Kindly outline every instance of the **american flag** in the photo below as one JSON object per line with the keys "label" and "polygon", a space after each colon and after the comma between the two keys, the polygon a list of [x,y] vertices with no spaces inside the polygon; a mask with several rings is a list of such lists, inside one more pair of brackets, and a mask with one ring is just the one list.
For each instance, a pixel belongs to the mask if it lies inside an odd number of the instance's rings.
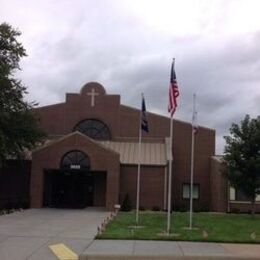
{"label": "american flag", "polygon": [[169,89],[169,97],[168,112],[171,113],[171,117],[172,117],[177,107],[177,97],[179,96],[179,92],[177,83],[176,76],[174,68],[174,64],[175,60],[173,59],[171,70],[170,84]]}

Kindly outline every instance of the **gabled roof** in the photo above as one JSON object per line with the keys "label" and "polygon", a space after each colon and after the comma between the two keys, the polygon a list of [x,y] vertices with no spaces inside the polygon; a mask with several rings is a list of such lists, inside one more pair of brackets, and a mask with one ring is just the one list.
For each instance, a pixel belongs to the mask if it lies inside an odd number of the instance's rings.
{"label": "gabled roof", "polygon": [[[82,137],[87,139],[93,143],[101,148],[109,151],[115,153],[119,154],[120,158],[120,163],[124,165],[137,165],[139,162],[139,156],[138,158],[139,150],[139,142],[107,141],[98,141],[91,138],[77,131],[55,139],[50,139],[46,140],[44,144],[31,152],[27,152],[27,159],[32,160],[32,153],[36,152],[58,143],[74,135],[79,135]],[[146,142],[141,144],[141,159],[140,161],[141,165],[160,166],[166,166],[168,161],[172,157],[169,149],[169,145],[168,138],[166,138],[165,143],[160,143]]]}
{"label": "gabled roof", "polygon": [[[167,165],[167,161],[169,152],[167,152],[167,147],[165,143],[149,143],[145,142],[147,143],[141,143],[141,156],[140,161],[141,165],[162,166],[163,166]],[[120,154],[120,164],[137,165],[139,162],[139,143],[135,142],[126,142],[106,141],[101,141],[100,143],[106,147]]]}
{"label": "gabled roof", "polygon": [[54,144],[58,143],[66,139],[76,135],[80,136],[85,139],[86,139],[91,142],[103,149],[108,150],[111,152],[116,153],[116,152],[108,147],[107,147],[103,145],[99,142],[85,135],[78,131],[74,131],[74,132],[68,134],[61,137],[57,139],[47,140],[46,141],[43,145],[33,150],[32,153],[33,153],[46,148],[53,145]]}

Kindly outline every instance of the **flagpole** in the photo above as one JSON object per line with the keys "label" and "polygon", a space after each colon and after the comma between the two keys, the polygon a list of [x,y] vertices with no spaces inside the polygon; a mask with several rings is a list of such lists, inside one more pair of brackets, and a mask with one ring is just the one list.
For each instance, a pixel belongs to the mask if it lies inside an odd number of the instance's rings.
{"label": "flagpole", "polygon": [[167,179],[168,175],[167,173],[168,169],[167,164],[164,171],[164,196],[163,205],[164,205],[163,207],[164,211],[167,211]]}
{"label": "flagpole", "polygon": [[191,168],[190,185],[190,212],[189,216],[190,220],[189,229],[192,229],[193,211],[193,184],[194,166],[194,141],[195,133],[194,124],[196,109],[196,94],[193,94],[193,109],[192,124],[192,128],[191,145]]}
{"label": "flagpole", "polygon": [[170,81],[169,96],[168,112],[170,112],[170,143],[169,147],[170,151],[169,165],[168,184],[168,203],[167,212],[167,232],[168,236],[170,234],[171,222],[171,213],[172,207],[171,203],[172,191],[172,166],[173,158],[172,154],[173,134],[173,114],[174,114],[177,107],[177,98],[179,95],[178,87],[174,68],[175,62],[175,58],[173,58],[171,69]]}
{"label": "flagpole", "polygon": [[[140,178],[141,160],[141,147],[142,131],[141,122],[142,114],[142,110],[140,110],[139,134],[139,138],[138,153],[138,164],[137,181],[137,187],[136,204],[136,225],[138,225],[139,221],[139,210],[140,186]],[[142,94],[142,99],[143,97],[143,92]]]}
{"label": "flagpole", "polygon": [[169,150],[170,148],[169,168],[168,185],[168,203],[167,220],[167,232],[168,236],[170,234],[171,218],[171,197],[172,179],[172,160],[173,162],[172,153],[172,149],[173,129],[173,118],[171,114],[170,121],[170,145]]}

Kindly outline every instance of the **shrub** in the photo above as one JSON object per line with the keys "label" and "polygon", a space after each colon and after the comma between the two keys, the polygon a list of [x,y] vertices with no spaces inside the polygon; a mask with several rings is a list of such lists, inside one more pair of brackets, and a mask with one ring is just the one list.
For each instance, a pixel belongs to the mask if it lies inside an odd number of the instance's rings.
{"label": "shrub", "polygon": [[145,211],[146,210],[144,206],[140,206],[139,209],[141,211]]}
{"label": "shrub", "polygon": [[160,211],[162,209],[158,206],[153,206],[152,209],[154,211]]}
{"label": "shrub", "polygon": [[209,212],[210,210],[208,205],[203,205],[199,207],[199,212]]}
{"label": "shrub", "polygon": [[240,209],[238,208],[232,208],[231,211],[231,213],[235,213],[236,214],[240,213]]}
{"label": "shrub", "polygon": [[201,206],[194,207],[193,211],[196,212],[209,212],[210,210],[208,205],[199,205]]}
{"label": "shrub", "polygon": [[127,193],[124,199],[121,207],[121,211],[127,211],[125,212],[130,211],[132,210],[132,204],[128,193]]}
{"label": "shrub", "polygon": [[200,208],[198,207],[193,207],[193,211],[194,213],[198,213],[201,212]]}
{"label": "shrub", "polygon": [[174,211],[179,212],[186,212],[188,209],[186,205],[182,204],[177,204],[179,205],[175,205],[173,208]]}

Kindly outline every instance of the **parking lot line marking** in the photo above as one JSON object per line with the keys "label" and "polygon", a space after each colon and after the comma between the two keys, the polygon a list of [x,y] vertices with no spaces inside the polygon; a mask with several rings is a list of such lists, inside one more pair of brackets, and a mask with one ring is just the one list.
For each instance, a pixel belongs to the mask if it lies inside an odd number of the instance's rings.
{"label": "parking lot line marking", "polygon": [[61,243],[59,244],[54,244],[49,246],[50,250],[55,254],[58,259],[63,260],[78,260],[78,255],[69,248],[63,244]]}

